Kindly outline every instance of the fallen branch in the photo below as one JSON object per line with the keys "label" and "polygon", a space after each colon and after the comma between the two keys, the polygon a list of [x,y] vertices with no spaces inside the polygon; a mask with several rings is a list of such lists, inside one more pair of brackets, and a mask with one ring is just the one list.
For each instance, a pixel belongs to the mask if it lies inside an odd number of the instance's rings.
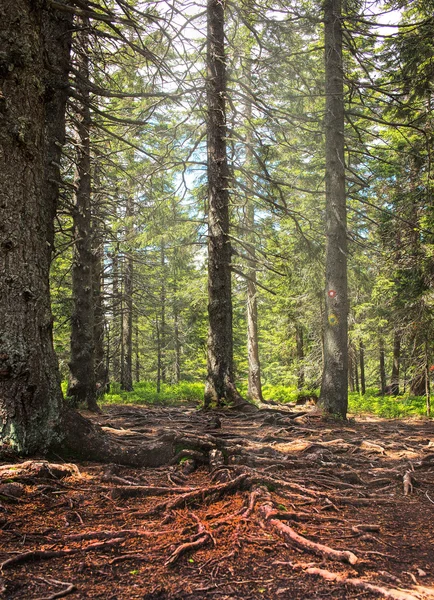
{"label": "fallen branch", "polygon": [[273,518],[276,514],[271,504],[267,503],[261,506],[259,510],[264,519],[266,524],[277,531],[284,539],[293,543],[300,548],[307,551],[331,560],[336,560],[354,565],[358,562],[356,555],[350,551],[344,551],[336,550],[330,547],[311,541],[295,532],[293,529],[276,518]]}

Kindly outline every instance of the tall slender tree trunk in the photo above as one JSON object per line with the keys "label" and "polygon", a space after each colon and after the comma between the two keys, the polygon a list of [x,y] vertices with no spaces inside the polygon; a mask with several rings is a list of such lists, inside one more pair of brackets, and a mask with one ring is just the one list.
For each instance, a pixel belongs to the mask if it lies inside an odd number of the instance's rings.
{"label": "tall slender tree trunk", "polygon": [[355,385],[357,393],[360,393],[359,376],[358,367],[357,352],[355,347],[353,348],[354,354],[354,367],[355,381]]}
{"label": "tall slender tree trunk", "polygon": [[73,313],[71,319],[71,338],[70,377],[68,395],[74,399],[74,404],[85,403],[89,410],[97,411],[94,348],[94,315],[92,270],[93,262],[91,226],[92,222],[91,209],[91,172],[90,139],[91,117],[89,104],[90,100],[88,88],[86,84],[89,78],[89,60],[88,56],[89,36],[89,22],[87,18],[77,18],[79,30],[76,37],[76,57],[79,76],[76,83],[80,98],[76,111],[76,158],[75,203],[73,209],[74,252],[72,274]]}
{"label": "tall slender tree trunk", "polygon": [[380,387],[381,395],[385,395],[386,391],[386,381],[385,360],[385,356],[384,341],[383,337],[380,337],[379,344],[379,363],[380,383]]}
{"label": "tall slender tree trunk", "polygon": [[174,331],[175,353],[175,379],[176,383],[179,383],[181,379],[181,345],[179,329],[179,316],[177,307],[175,305],[174,310]]}
{"label": "tall slender tree trunk", "polygon": [[166,261],[165,254],[165,247],[162,241],[160,252],[160,258],[162,277],[160,299],[160,320],[161,324],[160,337],[161,371],[161,378],[162,384],[166,382],[167,369],[166,364],[166,288],[166,272],[165,265]]}
{"label": "tall slender tree trunk", "polygon": [[392,372],[391,379],[391,393],[394,395],[399,395],[399,387],[400,365],[401,341],[401,333],[398,329],[394,333],[393,358]]}
{"label": "tall slender tree trunk", "polygon": [[360,369],[360,381],[361,391],[362,395],[365,395],[366,391],[365,369],[365,351],[364,344],[361,340],[360,343],[359,349]]}
{"label": "tall slender tree trunk", "polygon": [[93,254],[92,277],[93,300],[94,310],[94,326],[93,333],[94,343],[95,375],[97,396],[101,396],[107,391],[108,381],[108,375],[105,336],[105,312],[103,299],[104,289],[104,243],[101,228],[99,211],[101,195],[100,184],[100,164],[96,155],[94,170],[94,188],[92,196],[92,209],[93,214],[92,229],[92,250]]}
{"label": "tall slender tree trunk", "polygon": [[324,360],[320,399],[320,404],[325,412],[345,418],[348,405],[348,323],[347,258],[346,201],[344,151],[344,109],[341,0],[324,0],[325,38],[325,77],[326,101],[325,124],[326,177],[326,215],[325,219],[327,244],[326,251],[326,315],[324,333]]}
{"label": "tall slender tree trunk", "polygon": [[161,331],[159,322],[157,317],[156,319],[157,353],[157,376],[156,383],[157,393],[159,394],[161,390],[162,377],[161,374],[162,368],[161,370],[162,365],[161,342]]}
{"label": "tall slender tree trunk", "polygon": [[[245,212],[245,222],[248,256],[247,267],[247,293],[246,304],[248,371],[248,398],[258,402],[263,401],[259,352],[258,317],[258,299],[256,257],[254,229],[255,225],[255,208],[254,203],[250,196],[250,190],[255,186],[251,174],[253,153],[251,148],[253,143],[251,130],[252,110],[252,102],[249,96],[245,103],[245,117],[247,132],[245,150],[245,175],[248,189],[245,198],[246,205]],[[251,58],[248,54],[245,59],[246,65],[244,69],[244,75],[248,89],[252,89]]]}
{"label": "tall slender tree trunk", "polygon": [[[122,319],[122,343],[121,384],[121,389],[128,391],[133,391],[132,374],[132,362],[133,346],[132,342],[133,334],[133,258],[131,248],[127,248],[124,255],[123,266],[123,284]],[[127,224],[126,237],[127,242],[131,239],[133,231],[132,216],[133,216],[132,203],[132,199],[128,196],[125,215]]]}
{"label": "tall slender tree trunk", "polygon": [[231,283],[231,246],[229,236],[229,173],[226,143],[226,111],[225,100],[227,92],[224,23],[224,0],[207,0],[207,97],[208,197],[208,306],[209,326],[207,360],[208,370],[204,401],[205,407],[242,400],[234,385],[233,364],[232,308]]}
{"label": "tall slender tree trunk", "polygon": [[[54,10],[46,13],[28,0],[0,3],[0,46],[4,68],[0,68],[0,114],[0,213],[0,437],[3,447],[8,453],[31,454],[44,452],[51,444],[60,441],[63,406],[58,367],[52,341],[52,318],[50,305],[49,274],[53,236],[52,221],[59,182],[57,166],[50,163],[58,156],[63,142],[65,95],[68,74],[67,67],[69,55],[69,21]],[[54,77],[56,86],[63,82],[63,89],[56,88],[47,106],[46,93],[52,80],[45,68],[44,59],[48,48],[56,52],[55,62],[59,69]],[[54,122],[48,106],[60,121]],[[46,176],[54,177],[47,185]]]}
{"label": "tall slender tree trunk", "polygon": [[139,342],[139,330],[138,321],[136,322],[135,331],[135,380],[137,384],[140,380],[140,354],[139,349],[140,351]]}
{"label": "tall slender tree trunk", "polygon": [[298,390],[302,390],[305,386],[304,358],[304,341],[303,328],[298,322],[295,327],[296,341],[296,351],[298,363],[299,364],[298,371],[298,377],[297,386]]}
{"label": "tall slender tree trunk", "polygon": [[354,392],[355,390],[354,364],[353,352],[353,348],[350,344],[348,351],[348,370],[349,386],[350,392]]}
{"label": "tall slender tree trunk", "polygon": [[115,244],[112,261],[112,322],[110,332],[111,330],[111,348],[110,352],[112,368],[112,377],[115,382],[120,382],[121,367],[120,356],[120,321],[121,305],[119,289],[119,245]]}
{"label": "tall slender tree trunk", "polygon": [[105,314],[103,302],[103,243],[101,238],[94,230],[93,267],[93,281],[92,285],[93,291],[94,315],[94,326],[93,331],[94,343],[95,373],[96,387],[98,396],[103,395],[106,391],[108,380],[108,373],[106,367],[107,360],[106,358],[105,335]]}
{"label": "tall slender tree trunk", "polygon": [[253,260],[248,260],[247,297],[247,340],[248,362],[248,397],[253,400],[263,402],[261,379],[261,374],[259,354],[258,323],[257,284],[257,280],[256,265],[254,261],[255,255],[253,232],[255,223],[253,202],[247,198],[246,215],[246,226],[249,237],[249,250],[250,256]]}

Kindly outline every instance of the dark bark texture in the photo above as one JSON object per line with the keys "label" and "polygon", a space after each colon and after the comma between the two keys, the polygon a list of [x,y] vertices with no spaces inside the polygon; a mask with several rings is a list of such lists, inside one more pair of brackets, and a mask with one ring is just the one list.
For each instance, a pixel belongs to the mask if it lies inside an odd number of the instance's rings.
{"label": "dark bark texture", "polygon": [[[0,305],[0,434],[2,449],[21,454],[42,452],[59,437],[57,433],[63,404],[57,362],[52,343],[52,320],[49,289],[49,272],[53,234],[52,220],[59,182],[58,167],[59,146],[63,141],[65,94],[69,48],[68,18],[42,9],[42,4],[29,0],[5,0],[0,5]],[[50,58],[45,50],[50,49]]]}
{"label": "dark bark texture", "polygon": [[208,339],[208,372],[205,393],[205,406],[216,405],[240,399],[233,381],[232,299],[231,294],[231,246],[229,236],[229,173],[226,143],[226,117],[225,100],[227,91],[224,26],[224,3],[219,0],[208,0],[207,9],[207,105],[208,109],[207,124],[208,166],[208,301],[209,328]]}
{"label": "dark bark texture", "polygon": [[346,206],[344,152],[344,105],[342,43],[341,0],[326,0],[324,4],[325,28],[325,63],[326,93],[325,134],[326,160],[326,236],[327,240],[326,257],[326,310],[324,328],[324,360],[320,400],[320,404],[325,412],[345,418],[348,404],[348,336],[347,255]]}

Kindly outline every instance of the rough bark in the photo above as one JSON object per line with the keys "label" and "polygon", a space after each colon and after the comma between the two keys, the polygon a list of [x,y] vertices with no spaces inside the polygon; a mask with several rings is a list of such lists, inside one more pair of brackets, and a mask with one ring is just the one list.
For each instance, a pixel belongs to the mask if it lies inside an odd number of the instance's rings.
{"label": "rough bark", "polygon": [[241,400],[234,384],[233,369],[232,307],[231,286],[231,246],[229,236],[229,173],[226,143],[226,117],[225,100],[227,91],[224,26],[224,3],[219,0],[208,0],[207,7],[207,94],[208,200],[208,308],[209,324],[207,362],[208,372],[205,390],[205,407]]}
{"label": "rough bark", "polygon": [[73,220],[74,252],[72,274],[73,313],[71,317],[71,341],[70,376],[68,395],[73,398],[74,406],[84,402],[90,410],[97,410],[94,347],[94,313],[92,275],[93,259],[91,227],[92,223],[91,208],[91,173],[90,134],[91,122],[89,90],[85,84],[89,78],[89,60],[88,56],[89,36],[89,21],[85,18],[77,18],[78,32],[76,36],[76,58],[79,75],[76,82],[78,92],[80,99],[76,107],[76,155],[75,202],[72,212]]}
{"label": "rough bark", "polygon": [[326,236],[327,240],[326,255],[326,314],[324,326],[324,361],[321,388],[320,403],[325,412],[345,418],[348,405],[348,339],[347,246],[345,174],[344,155],[344,105],[342,43],[341,0],[326,0],[324,4],[325,32],[325,71],[326,103],[325,126],[326,172]]}
{"label": "rough bark", "polygon": [[[66,22],[53,11],[43,11],[28,0],[15,0],[0,3],[0,214],[0,436],[3,450],[24,454],[43,452],[57,437],[63,403],[57,361],[52,344],[52,320],[49,289],[49,272],[53,234],[52,220],[59,181],[57,167],[52,163],[59,154],[54,145],[63,143],[65,93],[57,88],[58,83],[66,80],[69,49],[67,36],[63,38],[60,33]],[[57,57],[50,64],[60,68],[56,73],[46,70],[44,46],[54,49],[59,42]],[[50,37],[55,29],[51,19],[58,22],[59,38]],[[60,122],[55,123],[51,117],[54,111]],[[53,179],[47,187],[46,176]]]}

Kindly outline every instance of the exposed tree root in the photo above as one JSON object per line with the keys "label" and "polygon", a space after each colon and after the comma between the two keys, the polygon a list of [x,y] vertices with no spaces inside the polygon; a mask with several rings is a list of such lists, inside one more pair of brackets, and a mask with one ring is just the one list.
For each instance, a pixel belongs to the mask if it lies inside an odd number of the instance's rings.
{"label": "exposed tree root", "polygon": [[415,595],[411,593],[411,591],[385,587],[376,585],[357,578],[349,578],[343,575],[316,567],[309,566],[305,568],[301,565],[300,565],[304,572],[313,575],[319,576],[328,581],[332,581],[348,585],[365,590],[377,593],[386,598],[391,598],[395,600],[420,600],[420,595]]}
{"label": "exposed tree root", "polygon": [[17,564],[22,564],[28,562],[40,560],[45,560],[67,556],[81,552],[97,551],[109,548],[124,541],[125,537],[121,537],[107,540],[103,542],[91,544],[83,548],[69,548],[61,550],[53,551],[36,550],[23,553],[14,556],[4,561],[0,565],[0,570],[3,570]]}
{"label": "exposed tree root", "polygon": [[59,598],[62,598],[76,591],[76,587],[74,584],[60,581],[54,579],[50,579],[38,578],[39,579],[50,585],[65,586],[64,589],[54,593],[49,596],[42,598],[36,600],[55,600]]}
{"label": "exposed tree root", "polygon": [[242,474],[228,482],[194,490],[184,494],[172,500],[168,500],[157,505],[145,513],[140,513],[144,516],[150,516],[166,510],[171,510],[187,504],[198,499],[204,499],[211,496],[218,498],[225,493],[240,490],[247,478],[247,474]]}
{"label": "exposed tree root", "polygon": [[307,551],[331,560],[336,560],[354,565],[358,562],[356,555],[350,551],[344,551],[336,550],[327,546],[312,541],[296,533],[292,528],[275,518],[276,513],[270,503],[266,503],[261,506],[259,510],[264,519],[266,524],[272,529],[276,530],[278,534],[286,540],[291,542],[303,549]]}

